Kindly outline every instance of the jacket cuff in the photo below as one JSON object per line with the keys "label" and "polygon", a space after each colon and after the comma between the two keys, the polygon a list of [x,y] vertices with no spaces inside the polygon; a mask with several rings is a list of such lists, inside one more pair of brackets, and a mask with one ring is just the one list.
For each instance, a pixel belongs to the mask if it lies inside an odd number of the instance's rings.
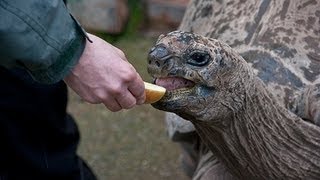
{"label": "jacket cuff", "polygon": [[64,50],[60,55],[55,63],[45,69],[40,69],[30,72],[34,79],[39,82],[45,84],[51,84],[56,83],[64,78],[78,62],[78,61],[82,54],[84,50],[87,38],[89,42],[90,40],[86,34],[85,32],[77,21],[73,21],[75,22],[76,29],[76,33],[75,37],[70,43],[69,47]]}

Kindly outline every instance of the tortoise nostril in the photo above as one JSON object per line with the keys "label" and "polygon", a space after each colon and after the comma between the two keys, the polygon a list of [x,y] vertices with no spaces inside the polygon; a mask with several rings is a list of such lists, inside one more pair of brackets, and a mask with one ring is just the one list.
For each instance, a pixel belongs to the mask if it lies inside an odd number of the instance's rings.
{"label": "tortoise nostril", "polygon": [[171,58],[170,52],[168,50],[163,44],[161,44],[152,48],[148,56],[148,64],[151,66],[149,67],[154,66],[154,68],[160,68],[166,65],[168,61],[168,58]]}
{"label": "tortoise nostril", "polygon": [[149,55],[152,56],[157,59],[160,59],[168,55],[169,53],[167,49],[163,46],[159,45],[160,46],[153,47],[151,50],[151,51]]}
{"label": "tortoise nostril", "polygon": [[155,65],[156,63],[157,67],[160,67],[161,63],[160,65],[159,61],[155,61]]}

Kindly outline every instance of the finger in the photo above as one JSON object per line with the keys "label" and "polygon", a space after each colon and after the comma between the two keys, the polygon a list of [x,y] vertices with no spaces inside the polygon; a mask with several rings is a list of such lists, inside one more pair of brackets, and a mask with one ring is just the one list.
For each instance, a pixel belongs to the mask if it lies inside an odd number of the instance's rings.
{"label": "finger", "polygon": [[118,99],[117,97],[118,105],[119,103],[121,107],[125,109],[129,109],[135,106],[137,101],[136,102],[136,98],[131,94],[132,93],[128,91],[126,92],[121,96]]}
{"label": "finger", "polygon": [[80,96],[80,97],[82,100],[88,103],[93,104],[100,104],[102,102],[100,98],[94,94],[89,92],[93,92],[91,90],[86,87],[82,86],[79,82],[79,85],[72,89]]}
{"label": "finger", "polygon": [[103,104],[108,108],[106,109],[108,109],[113,112],[116,112],[121,110],[122,108],[118,102],[117,103],[116,99],[112,98],[105,100]]}
{"label": "finger", "polygon": [[144,103],[146,99],[146,96],[144,92],[141,96],[137,97],[136,98],[137,103],[135,104],[139,105],[144,104]]}
{"label": "finger", "polygon": [[128,89],[130,92],[135,98],[137,103],[135,104],[139,104],[139,105],[144,103],[145,99],[145,89],[144,84],[140,76],[138,76],[135,81],[132,82],[128,87]]}
{"label": "finger", "polygon": [[91,104],[100,104],[101,102],[101,100],[99,98],[95,97],[87,97],[85,96],[81,98],[82,100]]}

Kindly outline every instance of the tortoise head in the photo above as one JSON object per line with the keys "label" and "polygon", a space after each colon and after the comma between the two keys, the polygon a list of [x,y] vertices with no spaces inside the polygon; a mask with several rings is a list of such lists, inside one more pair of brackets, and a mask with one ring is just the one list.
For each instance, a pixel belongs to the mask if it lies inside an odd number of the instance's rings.
{"label": "tortoise head", "polygon": [[155,84],[165,87],[167,91],[166,95],[159,101],[152,105],[158,109],[175,113],[186,119],[193,120],[223,119],[231,113],[227,104],[234,103],[234,96],[242,89],[241,84],[243,76],[246,76],[248,69],[244,60],[238,55],[227,45],[217,40],[186,32],[175,31],[165,35],[161,35],[155,45],[151,50],[148,57],[148,72],[154,79]]}

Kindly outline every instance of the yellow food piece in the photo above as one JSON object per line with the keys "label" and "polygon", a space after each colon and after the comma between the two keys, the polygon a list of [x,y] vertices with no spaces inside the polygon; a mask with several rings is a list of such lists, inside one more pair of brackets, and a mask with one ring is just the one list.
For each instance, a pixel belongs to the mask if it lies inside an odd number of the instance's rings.
{"label": "yellow food piece", "polygon": [[160,100],[164,95],[166,91],[167,90],[163,87],[153,84],[145,82],[144,83],[145,87],[145,91],[146,97],[145,104],[149,104],[154,103]]}

